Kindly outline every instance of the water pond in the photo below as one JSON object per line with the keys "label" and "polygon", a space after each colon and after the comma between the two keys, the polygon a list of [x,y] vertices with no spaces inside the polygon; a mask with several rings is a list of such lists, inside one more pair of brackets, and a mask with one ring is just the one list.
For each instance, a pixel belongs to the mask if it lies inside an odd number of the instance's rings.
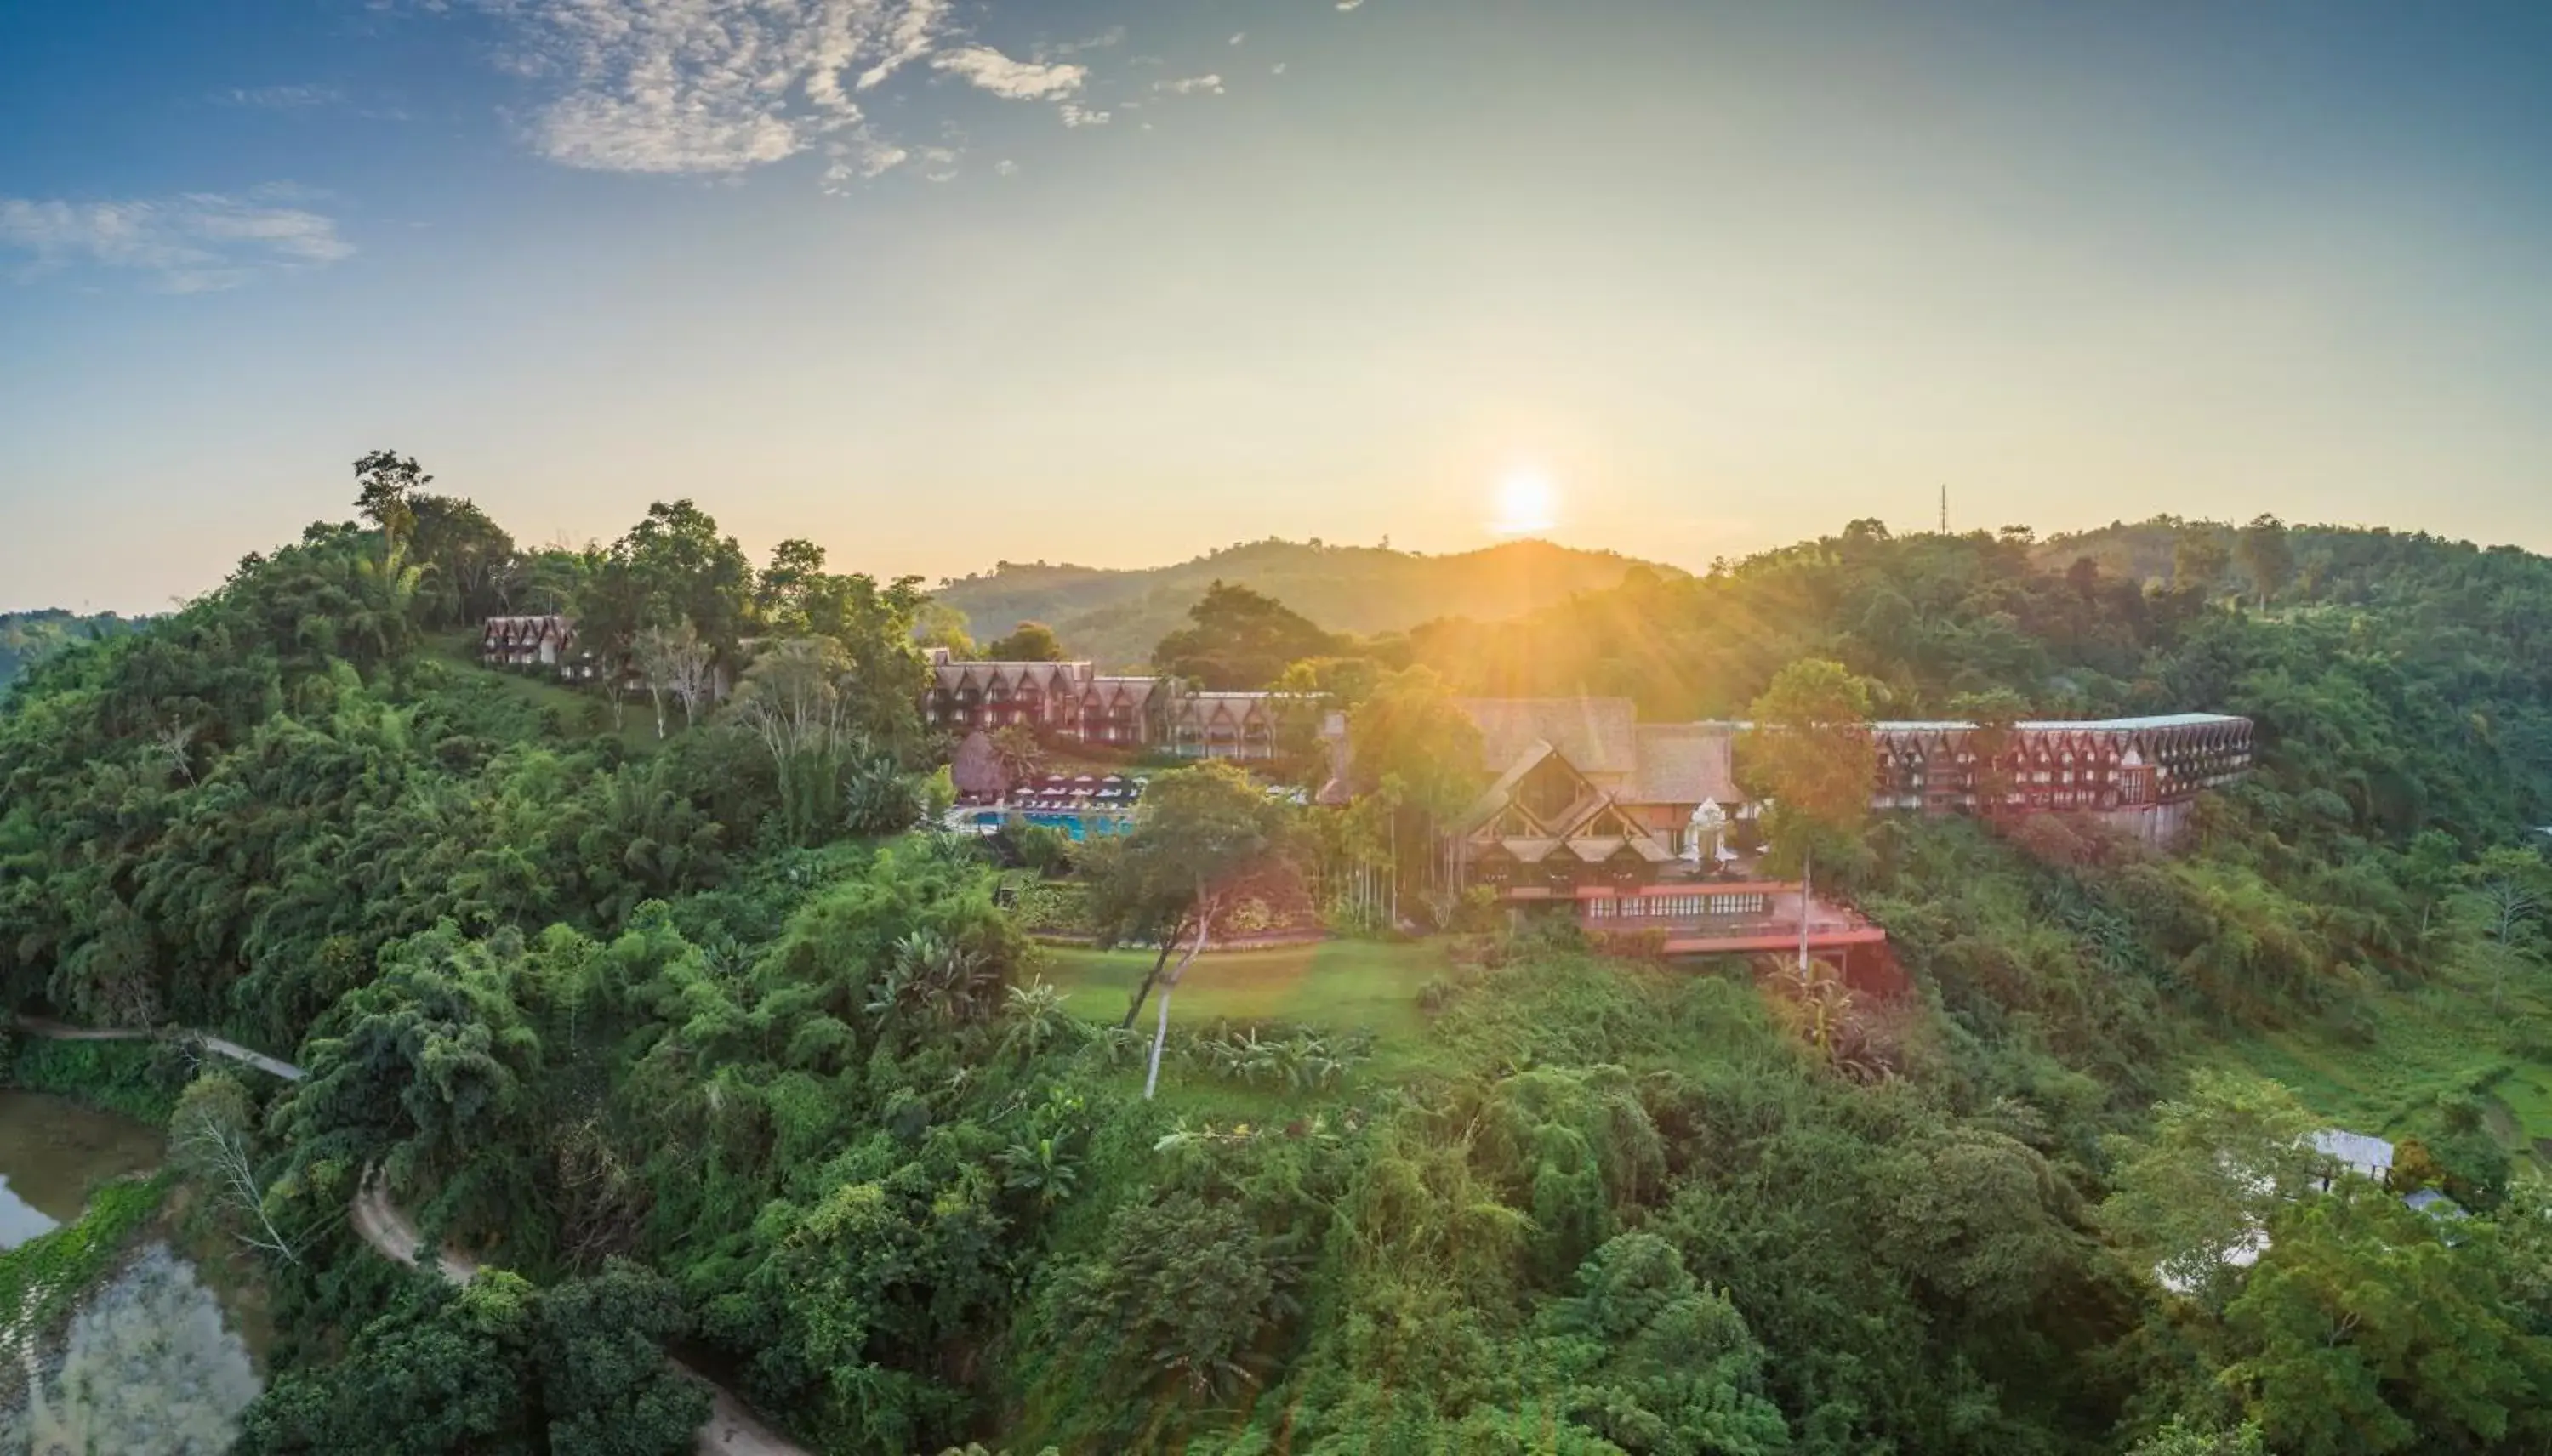
{"label": "water pond", "polygon": [[144,1124],[47,1094],[0,1090],[0,1250],[11,1249],[80,1215],[91,1188],[110,1179],[157,1169],[164,1151],[160,1133]]}

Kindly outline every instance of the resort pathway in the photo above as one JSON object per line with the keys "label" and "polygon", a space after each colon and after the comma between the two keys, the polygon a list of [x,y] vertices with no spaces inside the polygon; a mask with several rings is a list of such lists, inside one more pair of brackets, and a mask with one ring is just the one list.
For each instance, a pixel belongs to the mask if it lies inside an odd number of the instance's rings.
{"label": "resort pathway", "polygon": [[[699,1456],[814,1456],[811,1452],[769,1429],[732,1393],[681,1361],[671,1360],[676,1368],[700,1383],[712,1396],[712,1413],[698,1433],[695,1448]],[[18,1016],[14,1024],[26,1034],[49,1040],[83,1041],[179,1040],[292,1083],[305,1079],[303,1069],[221,1038],[194,1031],[161,1032],[144,1029],[80,1028],[43,1019]],[[394,1262],[414,1268],[424,1242],[410,1218],[391,1201],[378,1174],[369,1178],[350,1209],[351,1223],[367,1245]],[[443,1277],[454,1284],[466,1284],[480,1271],[478,1263],[448,1247],[438,1252],[435,1265]]]}
{"label": "resort pathway", "polygon": [[107,1042],[169,1041],[184,1043],[292,1083],[303,1080],[304,1074],[300,1068],[217,1036],[186,1030],[165,1031],[130,1028],[82,1028],[37,1017],[15,1016],[16,1026],[28,1034],[47,1040]]}

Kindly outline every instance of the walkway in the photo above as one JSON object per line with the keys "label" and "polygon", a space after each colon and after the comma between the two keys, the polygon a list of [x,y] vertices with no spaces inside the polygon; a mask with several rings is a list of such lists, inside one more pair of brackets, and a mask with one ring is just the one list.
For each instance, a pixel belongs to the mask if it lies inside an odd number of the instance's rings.
{"label": "walkway", "polygon": [[[699,1431],[695,1448],[699,1456],[814,1456],[810,1451],[786,1439],[758,1420],[735,1395],[679,1360],[671,1360],[676,1369],[697,1381],[712,1394],[712,1415]],[[70,1041],[179,1041],[293,1083],[304,1080],[304,1069],[202,1032],[115,1028],[81,1028],[40,1018],[16,1016],[13,1024],[26,1033],[43,1039]],[[395,1262],[413,1268],[424,1242],[406,1213],[391,1202],[378,1176],[370,1177],[350,1209],[352,1225],[367,1245]],[[478,1263],[448,1247],[437,1255],[437,1269],[448,1282],[466,1284],[480,1271]]]}

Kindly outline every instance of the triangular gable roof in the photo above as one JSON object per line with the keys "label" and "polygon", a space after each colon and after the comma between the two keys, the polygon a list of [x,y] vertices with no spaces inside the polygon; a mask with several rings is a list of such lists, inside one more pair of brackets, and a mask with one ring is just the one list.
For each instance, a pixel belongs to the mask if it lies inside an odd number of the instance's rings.
{"label": "triangular gable roof", "polygon": [[1486,822],[1512,801],[1515,790],[1525,778],[1546,758],[1558,751],[1547,741],[1537,740],[1523,748],[1493,782],[1476,797],[1458,822],[1464,832]]}

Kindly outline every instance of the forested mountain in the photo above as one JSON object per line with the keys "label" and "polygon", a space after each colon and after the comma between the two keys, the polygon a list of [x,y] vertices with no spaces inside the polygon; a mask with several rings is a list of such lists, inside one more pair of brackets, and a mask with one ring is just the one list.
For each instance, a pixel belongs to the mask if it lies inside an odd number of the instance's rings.
{"label": "forested mountain", "polygon": [[0,689],[4,689],[29,668],[51,654],[75,643],[119,635],[132,630],[137,623],[113,613],[84,616],[57,609],[0,614]]}
{"label": "forested mountain", "polygon": [[[936,598],[966,613],[978,637],[988,639],[1027,620],[1050,624],[1070,651],[1113,669],[1138,669],[1216,580],[1243,585],[1276,598],[1328,630],[1369,634],[1401,630],[1437,617],[1502,618],[1559,602],[1578,592],[1612,588],[1641,562],[1528,540],[1458,555],[1429,556],[1390,549],[1270,540],[1234,546],[1173,567],[1126,571],[1004,563],[988,573],[942,582]],[[1651,574],[1680,575],[1671,568],[1648,567]]]}
{"label": "forested mountain", "polygon": [[[1604,1456],[2537,1452],[2552,1435],[2552,975],[2542,923],[2552,879],[2532,828],[2552,818],[2552,562],[2416,537],[2163,522],[2121,533],[2175,554],[2171,579],[2104,569],[2099,545],[1851,529],[1685,579],[1649,572],[1502,621],[1438,623],[1313,672],[1368,735],[1376,790],[1342,811],[1296,806],[1223,767],[1157,775],[1123,843],[984,845],[929,830],[943,753],[915,720],[911,585],[833,573],[800,542],[757,568],[690,501],[659,506],[608,549],[539,563],[545,587],[674,684],[713,666],[740,685],[640,742],[601,730],[612,708],[455,661],[431,632],[472,597],[435,588],[398,464],[367,478],[367,526],[319,526],[146,632],[51,658],[0,708],[0,994],[9,1008],[99,1025],[204,1025],[294,1057],[308,1081],[240,1093],[168,1055],[134,1075],[231,1116],[255,1196],[204,1199],[205,1217],[288,1232],[257,1265],[282,1330],[243,1452],[681,1452],[705,1402],[657,1357],[676,1345],[818,1451],[1570,1453]],[[1884,925],[1914,991],[1889,1002],[1745,961],[1675,965],[1595,955],[1566,921],[1514,927],[1430,895],[1433,855],[1397,852],[1427,808],[1476,788],[1429,731],[1450,691],[1630,693],[1654,714],[1743,714],[1786,667],[1830,663],[1891,713],[1957,712],[1988,695],[2069,715],[2208,707],[2258,719],[2258,772],[2199,803],[2192,843],[2169,858],[2072,821],[1877,820],[1819,874]],[[1295,1019],[1223,1026],[1168,1005],[1275,974],[1209,957],[1158,980],[1158,1043],[1071,980],[1104,956],[1039,946],[1027,927],[1068,901],[1100,935],[1171,945],[1220,914],[1199,885],[1224,871],[1300,884],[1358,959],[1353,992]],[[370,1180],[493,1271],[458,1294],[374,1258],[342,1215]],[[2302,1196],[2301,1137],[2334,1124],[2397,1140],[2400,1178]],[[1412,908],[1398,927],[1362,913],[1379,879]],[[2468,1216],[2445,1222],[2403,1204],[2408,1191],[2448,1195]],[[1329,628],[1357,622],[1274,583],[1265,588]],[[515,590],[489,531],[487,597]],[[2211,1257],[2264,1234],[2255,1265]]]}

